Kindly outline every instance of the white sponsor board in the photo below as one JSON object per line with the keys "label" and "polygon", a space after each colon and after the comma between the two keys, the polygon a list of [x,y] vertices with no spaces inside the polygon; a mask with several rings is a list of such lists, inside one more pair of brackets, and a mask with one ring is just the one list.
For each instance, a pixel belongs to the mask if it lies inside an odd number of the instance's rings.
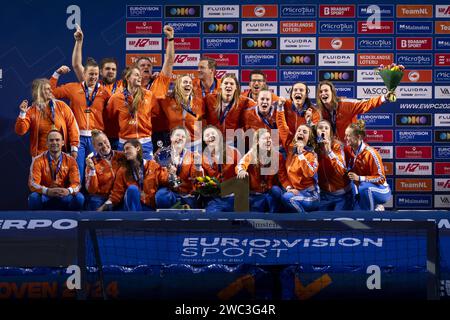
{"label": "white sponsor board", "polygon": [[193,67],[193,66],[197,67],[200,60],[200,54],[187,54],[181,53],[179,54],[175,54],[174,62],[174,66],[177,67]]}
{"label": "white sponsor board", "polygon": [[242,24],[241,31],[242,29],[242,34],[278,34],[278,21],[243,21]]}
{"label": "white sponsor board", "polygon": [[360,83],[381,83],[383,82],[380,76],[376,72],[375,70],[369,70],[357,70],[357,82]]}
{"label": "white sponsor board", "polygon": [[386,87],[384,86],[358,86],[357,89],[357,98],[360,99],[367,99],[381,95],[386,94],[388,91]]}
{"label": "white sponsor board", "polygon": [[334,66],[338,67],[345,66],[354,66],[355,64],[355,54],[331,53],[327,53],[323,54],[319,54],[319,66]]}
{"label": "white sponsor board", "polygon": [[129,51],[158,51],[162,50],[162,38],[131,38],[127,37],[126,40],[126,50]]}
{"label": "white sponsor board", "polygon": [[317,40],[316,42],[316,37],[281,37],[280,40],[280,50],[316,50]]}
{"label": "white sponsor board", "polygon": [[[290,98],[291,88],[293,87],[289,86],[280,86],[280,92],[279,96],[282,96],[288,99]],[[315,99],[316,93],[316,87],[314,86],[309,86],[308,84],[308,88],[310,89],[308,96],[311,99]]]}
{"label": "white sponsor board", "polygon": [[377,150],[380,155],[382,158],[383,159],[393,159],[393,146],[375,146],[373,145],[372,147]]}
{"label": "white sponsor board", "polygon": [[435,86],[435,99],[450,99],[450,86]]}
{"label": "white sponsor board", "polygon": [[220,5],[204,5],[203,8],[203,17],[206,18],[239,18],[239,5],[226,5],[228,6]]}
{"label": "white sponsor board", "polygon": [[437,208],[450,208],[450,195],[446,195],[440,194],[442,195],[434,195],[434,207]]}
{"label": "white sponsor board", "polygon": [[450,113],[444,114],[440,113],[442,114],[434,114],[434,126],[439,127],[450,127]]}
{"label": "white sponsor board", "polygon": [[397,162],[396,165],[396,175],[412,175],[416,176],[428,175],[432,175],[432,163],[430,162]]}
{"label": "white sponsor board", "polygon": [[397,87],[396,92],[397,98],[402,99],[432,99],[432,86],[401,86]]}

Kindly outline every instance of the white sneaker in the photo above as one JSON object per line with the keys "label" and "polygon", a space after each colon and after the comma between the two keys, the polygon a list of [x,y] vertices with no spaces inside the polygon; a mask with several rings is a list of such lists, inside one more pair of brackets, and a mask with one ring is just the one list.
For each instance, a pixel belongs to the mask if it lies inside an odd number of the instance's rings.
{"label": "white sneaker", "polygon": [[385,211],[385,209],[383,205],[379,204],[375,207],[375,211]]}

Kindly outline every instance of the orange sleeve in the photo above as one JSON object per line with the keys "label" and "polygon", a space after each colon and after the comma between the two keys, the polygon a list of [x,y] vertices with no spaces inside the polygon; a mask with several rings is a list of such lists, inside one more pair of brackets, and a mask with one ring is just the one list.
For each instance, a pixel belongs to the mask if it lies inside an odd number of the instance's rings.
{"label": "orange sleeve", "polygon": [[31,108],[24,114],[21,112],[19,116],[17,117],[15,125],[15,133],[21,136],[27,133],[31,125],[31,117],[30,113],[35,108]]}
{"label": "orange sleeve", "polygon": [[251,154],[249,151],[248,153],[244,155],[244,157],[240,160],[235,168],[235,171],[237,175],[241,170],[246,171],[247,171],[251,161]]}
{"label": "orange sleeve", "polygon": [[332,147],[332,149],[328,154],[327,152],[327,157],[331,160],[331,164],[335,170],[338,174],[343,175],[345,174],[347,170],[346,165],[344,148],[341,144],[337,143]]}
{"label": "orange sleeve", "polygon": [[288,177],[286,167],[285,160],[281,154],[279,156],[279,164],[278,177],[281,184],[285,189],[289,186],[291,185],[291,184]]}
{"label": "orange sleeve", "polygon": [[368,155],[365,160],[370,170],[370,175],[362,177],[361,181],[364,181],[376,184],[383,184],[387,181],[386,180],[384,172],[384,168],[381,157],[376,150],[370,147],[368,149]]}
{"label": "orange sleeve", "polygon": [[279,133],[280,139],[282,145],[286,150],[287,152],[288,148],[287,142],[288,144],[290,137],[290,131],[286,121],[285,114],[284,110],[279,111],[277,110],[276,118],[276,122]]}
{"label": "orange sleeve", "polygon": [[65,118],[65,123],[66,121],[69,137],[70,145],[78,148],[80,143],[80,134],[78,125],[74,115],[72,111],[68,105],[61,101],[61,106],[63,114]]}
{"label": "orange sleeve", "polygon": [[81,187],[80,183],[80,179],[79,170],[75,159],[67,154],[68,159],[69,171],[70,189],[71,187],[73,191],[72,194],[75,194],[79,192]]}
{"label": "orange sleeve", "polygon": [[71,94],[71,90],[70,89],[71,83],[66,84],[58,87],[57,85],[58,81],[58,79],[52,76],[49,81],[51,86],[52,92],[56,99],[61,99],[63,98],[70,99]]}
{"label": "orange sleeve", "polygon": [[320,110],[319,110],[315,108],[313,108],[312,124],[316,125],[318,122],[322,120],[322,116]]}
{"label": "orange sleeve", "polygon": [[42,158],[41,156],[37,156],[32,159],[32,163],[30,168],[29,183],[29,187],[31,191],[32,192],[36,192],[41,194],[45,193],[43,191],[47,189],[47,188],[41,185],[42,173],[42,167],[43,163]]}
{"label": "orange sleeve", "polygon": [[158,185],[163,186],[167,186],[168,184],[168,178],[169,176],[167,168],[159,166],[157,174],[158,184]]}
{"label": "orange sleeve", "polygon": [[157,98],[164,98],[168,92],[171,79],[171,77],[164,75],[161,71],[158,76],[154,81],[151,86],[150,90],[154,95]]}
{"label": "orange sleeve", "polygon": [[379,97],[375,97],[365,100],[361,100],[343,99],[343,104],[349,108],[351,109],[349,110],[353,116],[365,113],[383,104],[384,100],[384,96],[377,96]]}
{"label": "orange sleeve", "polygon": [[92,170],[87,166],[86,165],[85,176],[85,187],[89,194],[94,194],[98,192],[98,179],[96,170]]}
{"label": "orange sleeve", "polygon": [[115,205],[119,204],[122,200],[124,196],[127,186],[125,174],[126,170],[123,166],[117,172],[116,178],[115,179],[113,188],[111,194],[109,198],[113,205]]}
{"label": "orange sleeve", "polygon": [[301,172],[304,177],[310,178],[314,176],[317,173],[318,169],[318,163],[316,154],[312,152],[303,152],[302,154],[298,156],[299,160],[301,160],[299,164],[302,169]]}

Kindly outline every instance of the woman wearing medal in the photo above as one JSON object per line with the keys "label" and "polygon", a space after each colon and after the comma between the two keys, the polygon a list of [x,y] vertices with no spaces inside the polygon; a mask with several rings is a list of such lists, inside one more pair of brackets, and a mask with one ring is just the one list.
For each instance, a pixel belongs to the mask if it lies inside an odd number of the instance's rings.
{"label": "woman wearing medal", "polygon": [[253,143],[249,151],[239,162],[235,169],[238,179],[243,179],[249,176],[250,190],[250,207],[251,211],[266,212],[278,212],[282,191],[278,184],[286,179],[284,160],[281,154],[273,148],[273,143],[269,129],[262,128],[258,130],[253,136]]}
{"label": "woman wearing medal", "polygon": [[67,151],[72,152],[72,156],[76,159],[79,142],[79,130],[73,113],[67,105],[62,101],[54,99],[48,79],[35,79],[32,85],[32,95],[33,101],[32,106],[28,106],[28,100],[23,100],[19,107],[20,113],[15,124],[15,132],[19,135],[23,135],[30,131],[30,151],[32,158],[47,150],[47,135],[50,130],[57,130],[62,132],[65,146],[67,146]]}
{"label": "woman wearing medal", "polygon": [[98,81],[99,79],[99,66],[92,58],[88,58],[84,70],[84,81],[80,83],[76,82],[68,83],[61,86],[57,87],[57,82],[60,75],[68,73],[71,70],[65,66],[60,67],[53,75],[50,81],[55,97],[69,99],[71,107],[80,130],[80,144],[77,157],[77,162],[80,172],[81,182],[84,178],[85,168],[85,161],[86,157],[89,153],[94,152],[91,139],[91,130],[104,130],[103,112],[110,96],[107,90],[103,88]]}
{"label": "woman wearing medal", "polygon": [[281,143],[287,154],[285,165],[285,172],[287,175],[286,180],[280,175],[283,186],[286,191],[283,195],[281,200],[285,210],[289,212],[294,212],[303,213],[319,209],[319,203],[318,170],[318,160],[313,148],[314,146],[313,133],[311,128],[305,124],[299,126],[293,136],[290,133],[289,127],[286,121],[283,105],[285,101],[284,97],[279,98],[277,110],[277,123]]}
{"label": "woman wearing medal", "polygon": [[[219,129],[209,124],[203,131],[203,140],[206,145],[202,158],[202,165],[205,175],[211,177],[215,177],[221,183],[236,176],[235,167],[238,163],[241,157],[241,155],[238,149],[223,143],[223,138]],[[229,195],[224,197],[218,196],[208,201],[205,209],[208,212],[230,212],[234,211],[234,195]]]}
{"label": "woman wearing medal", "polygon": [[147,160],[143,158],[143,149],[141,144],[137,139],[132,139],[125,142],[124,147],[125,160],[117,172],[113,188],[108,200],[96,210],[99,211],[112,210],[114,206],[119,205],[123,200],[124,204],[124,210],[131,211],[151,211],[155,210],[155,195],[157,190],[160,185],[167,185],[168,174],[166,168],[163,168],[153,160]]}
{"label": "woman wearing medal", "polygon": [[152,136],[153,130],[152,117],[156,111],[156,98],[165,96],[168,91],[172,72],[174,51],[173,46],[173,29],[169,26],[164,26],[164,32],[168,38],[168,44],[165,61],[162,70],[159,75],[154,81],[150,90],[142,89],[142,74],[137,65],[130,66],[125,71],[123,78],[123,90],[111,96],[107,106],[106,117],[107,121],[113,126],[117,125],[119,129],[118,135],[119,139],[119,150],[123,150],[125,142],[132,139],[136,139],[141,143],[144,159],[149,160],[153,158],[153,151]]}
{"label": "woman wearing medal", "polygon": [[197,152],[192,152],[186,147],[186,143],[189,133],[186,128],[180,126],[173,129],[170,136],[171,143],[170,150],[170,162],[168,166],[169,177],[168,178],[169,187],[165,187],[158,190],[156,194],[156,204],[157,208],[170,208],[178,202],[183,205],[187,205],[191,208],[197,208],[196,198],[192,193],[194,187],[192,180],[199,176],[203,176],[203,170],[201,165],[202,161],[201,155]]}

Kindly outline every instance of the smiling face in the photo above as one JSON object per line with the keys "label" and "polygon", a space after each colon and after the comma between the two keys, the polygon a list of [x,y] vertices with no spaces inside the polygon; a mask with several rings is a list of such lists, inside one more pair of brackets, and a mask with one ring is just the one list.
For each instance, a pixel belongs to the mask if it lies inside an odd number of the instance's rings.
{"label": "smiling face", "polygon": [[142,77],[140,72],[138,68],[133,68],[130,73],[127,79],[128,85],[132,88],[136,88],[141,86]]}
{"label": "smiling face", "polygon": [[114,83],[116,81],[117,73],[117,67],[115,63],[114,62],[104,63],[102,70],[101,71],[102,78],[105,83],[110,84]]}
{"label": "smiling face", "polygon": [[177,129],[173,131],[170,138],[171,142],[171,145],[176,149],[182,149],[184,148],[186,143],[187,137],[186,131],[182,129]]}
{"label": "smiling face", "polygon": [[99,70],[98,66],[90,66],[86,68],[85,67],[84,76],[84,80],[88,87],[93,87],[97,82],[99,78]]}
{"label": "smiling face", "polygon": [[111,146],[109,140],[106,135],[102,134],[100,134],[94,139],[93,144],[95,151],[103,157],[109,155],[111,151]]}
{"label": "smiling face", "polygon": [[319,97],[321,100],[323,104],[327,105],[331,104],[332,100],[332,90],[330,86],[326,84],[323,85],[322,84],[319,90]]}
{"label": "smiling face", "polygon": [[221,141],[220,138],[219,130],[215,128],[211,127],[208,128],[203,131],[203,139],[207,146],[210,147],[215,147],[219,145]]}
{"label": "smiling face", "polygon": [[201,80],[210,79],[214,77],[214,70],[210,68],[209,68],[207,60],[203,60],[199,62],[198,67],[198,78]]}
{"label": "smiling face", "polygon": [[310,135],[310,129],[308,126],[304,125],[300,125],[296,131],[294,140],[297,141],[302,141],[305,146],[307,145]]}
{"label": "smiling face", "polygon": [[317,125],[317,129],[316,129],[318,138],[319,137],[323,137],[329,140],[330,140],[331,134],[331,127],[328,121],[320,121]]}
{"label": "smiling face", "polygon": [[186,97],[190,95],[191,95],[193,88],[192,84],[192,80],[190,76],[184,76],[180,78],[180,88],[182,95]]}
{"label": "smiling face", "polygon": [[232,78],[224,78],[221,83],[222,97],[223,97],[225,101],[230,101],[235,93],[237,88],[237,85],[234,79]]}
{"label": "smiling face", "polygon": [[293,86],[291,94],[291,98],[293,102],[296,106],[301,107],[303,106],[308,95],[307,88],[305,84],[301,83],[297,83]]}
{"label": "smiling face", "polygon": [[49,83],[45,83],[42,87],[42,97],[44,100],[46,102],[54,98],[52,91],[51,86]]}
{"label": "smiling face", "polygon": [[57,153],[61,152],[62,148],[64,145],[64,141],[61,133],[55,131],[49,133],[47,139],[47,147],[51,154],[59,154]]}
{"label": "smiling face", "polygon": [[270,110],[272,103],[272,97],[271,92],[267,90],[262,90],[264,91],[260,91],[257,101],[258,103],[258,108],[259,112],[265,116],[270,112]]}
{"label": "smiling face", "polygon": [[265,133],[261,134],[258,140],[258,148],[262,151],[270,151],[272,148],[272,141],[271,136],[269,132],[263,132]]}
{"label": "smiling face", "polygon": [[354,150],[356,150],[360,144],[361,142],[361,141],[360,137],[355,134],[353,129],[349,127],[345,130],[344,142],[345,140],[346,145],[351,147]]}
{"label": "smiling face", "polygon": [[263,75],[259,74],[252,74],[251,77],[249,85],[251,92],[254,97],[258,95],[261,90],[266,86],[266,80],[265,80]]}
{"label": "smiling face", "polygon": [[126,143],[124,147],[124,151],[126,159],[129,160],[136,160],[137,158],[138,153],[140,149],[140,146],[135,147],[134,145],[130,143]]}

